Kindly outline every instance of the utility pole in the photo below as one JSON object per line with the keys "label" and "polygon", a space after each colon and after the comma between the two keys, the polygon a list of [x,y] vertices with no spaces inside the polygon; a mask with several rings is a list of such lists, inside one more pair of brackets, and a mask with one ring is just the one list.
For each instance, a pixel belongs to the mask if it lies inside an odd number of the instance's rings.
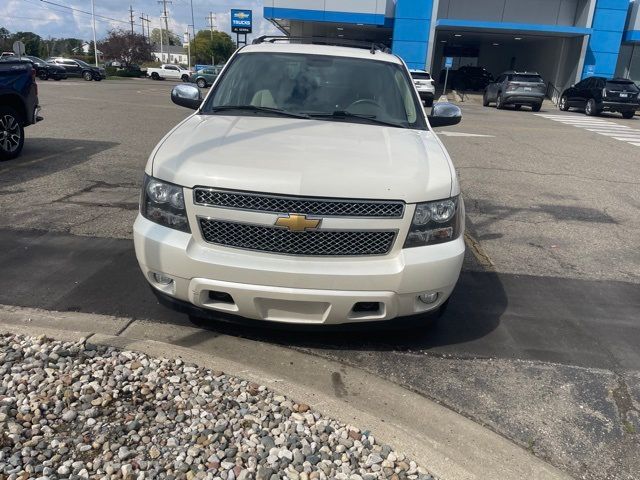
{"label": "utility pole", "polygon": [[145,36],[145,27],[144,22],[148,20],[145,19],[144,13],[143,12],[139,18],[141,21],[142,31],[142,35],[144,39]]}
{"label": "utility pole", "polygon": [[217,26],[215,16],[213,12],[210,12],[209,16],[205,17],[205,18],[209,23],[211,35],[211,39],[213,40],[213,36],[214,28],[218,29],[217,28]]}
{"label": "utility pole", "polygon": [[[213,37],[214,29],[217,29],[217,24],[214,12],[210,12],[209,16],[205,17],[209,23],[211,35],[211,40],[213,40]],[[212,65],[215,65],[215,58],[213,54],[212,57]]]}
{"label": "utility pole", "polygon": [[[194,40],[196,35],[195,32],[195,23],[193,5],[193,0],[191,0],[190,3],[191,7],[192,25],[192,34]],[[194,53],[195,55],[195,52]]]}
{"label": "utility pole", "polygon": [[149,16],[147,13],[146,18],[146,20],[145,20],[147,24],[147,36],[149,43],[150,41],[150,23]]}
{"label": "utility pole", "polygon": [[92,0],[91,3],[91,8],[92,6],[91,12],[92,16],[93,34],[94,51],[95,61],[95,66],[98,66],[98,56],[97,49],[96,34],[95,13],[94,0]]}
{"label": "utility pole", "polygon": [[134,32],[134,19],[132,5],[130,5],[130,10],[129,8],[130,15],[131,33],[133,36]]}
{"label": "utility pole", "polygon": [[169,35],[168,22],[167,3],[172,3],[172,0],[157,0],[157,4],[158,3],[163,5],[163,13],[161,17],[160,27],[161,49],[161,62],[163,57],[163,36],[162,21],[164,18],[165,25],[165,29],[167,32],[167,46],[169,46]]}

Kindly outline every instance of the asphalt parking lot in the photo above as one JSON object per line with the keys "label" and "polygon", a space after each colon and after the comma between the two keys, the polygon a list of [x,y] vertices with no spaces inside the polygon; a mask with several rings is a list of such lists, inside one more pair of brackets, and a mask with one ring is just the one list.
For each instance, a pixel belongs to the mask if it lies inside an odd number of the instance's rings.
{"label": "asphalt parking lot", "polygon": [[[541,112],[487,109],[475,103],[463,103],[463,123],[439,131],[458,169],[467,209],[468,252],[460,282],[446,316],[434,331],[319,333],[278,331],[212,323],[215,333],[280,344],[357,366],[407,386],[491,428],[581,479],[634,479],[640,471],[640,253],[640,129],[640,116],[627,121],[610,114],[592,122],[579,112],[562,113],[546,104]],[[29,128],[22,157],[0,165],[0,304],[101,313],[187,325],[187,318],[158,306],[138,270],[130,241],[144,165],[154,145],[189,112],[170,103],[169,92],[174,83],[145,80],[39,82],[44,122]]]}

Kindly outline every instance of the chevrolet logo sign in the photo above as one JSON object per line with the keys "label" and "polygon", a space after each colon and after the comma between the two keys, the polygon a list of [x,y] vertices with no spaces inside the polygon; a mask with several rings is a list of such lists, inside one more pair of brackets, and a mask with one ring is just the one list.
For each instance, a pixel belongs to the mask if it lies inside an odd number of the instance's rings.
{"label": "chevrolet logo sign", "polygon": [[249,17],[250,16],[246,13],[242,12],[237,12],[239,13],[235,13],[234,16],[235,18],[244,19]]}
{"label": "chevrolet logo sign", "polygon": [[318,227],[321,223],[321,219],[307,219],[306,215],[289,214],[285,217],[280,217],[276,220],[275,225],[286,228],[291,231],[298,232],[302,232],[310,229],[314,229]]}

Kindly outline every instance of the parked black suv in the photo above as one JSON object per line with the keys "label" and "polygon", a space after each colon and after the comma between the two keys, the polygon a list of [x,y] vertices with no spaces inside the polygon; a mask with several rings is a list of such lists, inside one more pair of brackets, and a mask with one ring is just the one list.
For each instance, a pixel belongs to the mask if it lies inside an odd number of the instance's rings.
{"label": "parked black suv", "polygon": [[[40,58],[33,56],[26,56],[22,55],[20,59],[23,61],[29,62],[36,71],[36,76],[42,80],[47,80],[50,78],[56,80],[66,79],[67,75],[66,70],[62,67],[53,63],[46,62]],[[14,61],[18,61],[18,56],[6,57],[1,60],[7,61],[9,60]]]}
{"label": "parked black suv", "polygon": [[587,115],[597,115],[603,111],[620,112],[624,118],[629,119],[633,117],[636,110],[640,109],[640,90],[633,81],[623,78],[608,79],[604,77],[593,76],[585,79],[564,91],[561,96],[559,106],[560,110],[566,111],[573,107],[583,109]]}
{"label": "parked black suv", "polygon": [[90,65],[81,60],[56,57],[47,59],[47,62],[52,62],[62,67],[66,70],[68,76],[80,77],[87,81],[95,80],[99,81],[106,78],[106,71],[102,68]]}
{"label": "parked black suv", "polygon": [[[449,70],[448,83],[453,89],[464,91],[472,90],[471,91],[483,90],[488,84],[492,82],[494,78],[492,74],[483,67],[479,66],[463,66],[455,70]],[[443,85],[447,71],[443,69],[440,74],[439,82]]]}

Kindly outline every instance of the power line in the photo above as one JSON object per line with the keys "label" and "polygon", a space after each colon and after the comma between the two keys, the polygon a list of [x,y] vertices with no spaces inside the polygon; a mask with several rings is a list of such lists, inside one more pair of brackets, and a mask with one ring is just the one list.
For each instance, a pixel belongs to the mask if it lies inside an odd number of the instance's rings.
{"label": "power line", "polygon": [[[73,7],[57,3],[47,0],[36,0],[32,1],[28,0],[23,0],[28,2],[39,6],[44,9],[62,12],[59,10],[54,9],[42,4],[52,5],[61,8],[91,16],[91,12],[86,11]],[[121,20],[106,16],[97,14],[95,13],[96,21],[101,21],[96,19],[99,18],[104,19],[103,22],[107,21],[120,23],[125,24],[129,24],[129,21]]]}

